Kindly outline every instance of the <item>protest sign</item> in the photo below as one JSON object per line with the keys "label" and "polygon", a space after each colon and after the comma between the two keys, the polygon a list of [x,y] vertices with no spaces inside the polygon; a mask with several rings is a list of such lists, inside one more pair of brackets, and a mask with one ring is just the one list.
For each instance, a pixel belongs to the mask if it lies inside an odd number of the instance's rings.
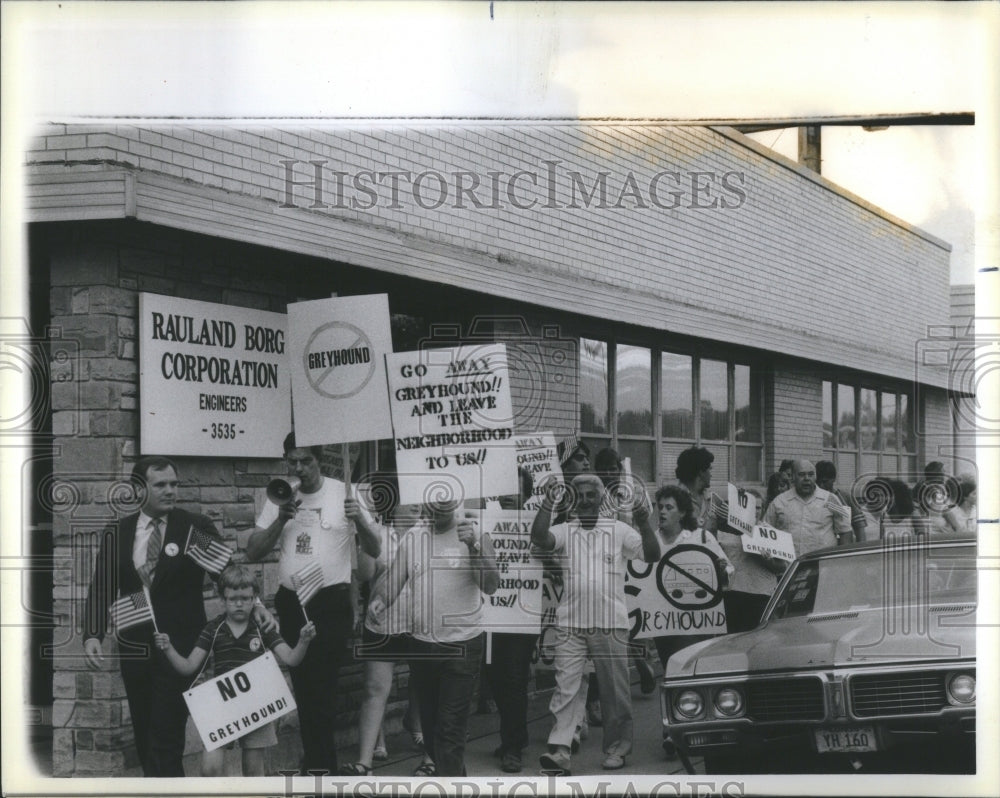
{"label": "protest sign", "polygon": [[288,685],[270,651],[250,662],[186,691],[184,698],[207,751],[214,750],[294,710],[296,706]]}
{"label": "protest sign", "polygon": [[796,558],[792,536],[788,533],[765,524],[755,524],[751,533],[742,535],[742,545],[745,552],[753,554],[769,555],[790,562]]}
{"label": "protest sign", "polygon": [[387,294],[371,295],[314,300],[288,304],[289,356],[296,441],[301,446],[354,442],[392,437],[383,356],[392,351],[392,344]]}
{"label": "protest sign", "polygon": [[757,501],[756,496],[728,482],[728,503],[727,522],[731,528],[744,533],[750,533],[757,521]]}
{"label": "protest sign", "polygon": [[669,635],[686,635],[725,634],[727,630],[725,614],[715,555],[702,545],[684,543],[674,546],[654,564],[632,559],[627,563],[625,593],[631,622],[630,637],[640,639]]}
{"label": "protest sign", "polygon": [[274,457],[280,454],[290,418],[290,380],[285,350],[286,316],[272,312],[147,293],[139,293],[139,359],[140,451],[169,455],[228,457]]}
{"label": "protest sign", "polygon": [[507,633],[536,634],[540,632],[542,613],[542,588],[543,566],[530,552],[530,533],[534,511],[500,510],[486,509],[482,514],[482,530],[491,537],[501,581],[496,592],[486,598],[484,609],[484,628],[491,633]]}
{"label": "protest sign", "polygon": [[401,503],[421,503],[433,500],[465,499],[518,493],[518,484],[506,347],[502,343],[426,350],[388,355],[386,361]]}
{"label": "protest sign", "polygon": [[[533,492],[524,504],[524,509],[534,513],[540,506],[544,496],[543,483],[549,475],[554,475],[559,485],[563,482],[554,435],[550,432],[540,432],[515,435],[513,439],[517,454],[516,460],[518,468],[524,468],[531,474],[533,481]],[[490,503],[498,505],[499,497],[492,496],[487,499],[489,509]]]}

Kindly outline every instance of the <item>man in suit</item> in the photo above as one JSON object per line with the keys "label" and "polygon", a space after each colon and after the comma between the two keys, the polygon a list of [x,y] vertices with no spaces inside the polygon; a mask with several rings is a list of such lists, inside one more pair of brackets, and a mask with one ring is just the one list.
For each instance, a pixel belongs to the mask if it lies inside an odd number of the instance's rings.
{"label": "man in suit", "polygon": [[[218,540],[220,536],[209,518],[175,507],[178,483],[176,465],[166,457],[146,456],[137,461],[130,476],[142,505],[139,512],[120,519],[103,532],[93,577],[88,590],[84,623],[84,652],[91,669],[100,669],[103,663],[102,642],[107,631],[108,609],[116,598],[148,589],[158,631],[168,634],[180,654],[187,657],[206,622],[203,598],[205,570],[184,554],[185,542],[192,527]],[[176,673],[153,643],[153,623],[144,623],[116,631],[121,668],[140,762],[146,777],[181,777],[188,711],[182,695],[191,680]]]}

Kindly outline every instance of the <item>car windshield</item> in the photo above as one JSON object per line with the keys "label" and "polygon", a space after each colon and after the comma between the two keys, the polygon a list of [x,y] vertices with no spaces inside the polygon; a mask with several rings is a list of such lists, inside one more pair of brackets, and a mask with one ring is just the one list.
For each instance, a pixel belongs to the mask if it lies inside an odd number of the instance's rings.
{"label": "car windshield", "polygon": [[976,602],[976,563],[974,546],[932,547],[918,545],[904,548],[879,548],[796,563],[792,575],[781,592],[769,617],[778,618],[869,610],[887,607],[925,605],[929,607],[948,605],[970,605]]}

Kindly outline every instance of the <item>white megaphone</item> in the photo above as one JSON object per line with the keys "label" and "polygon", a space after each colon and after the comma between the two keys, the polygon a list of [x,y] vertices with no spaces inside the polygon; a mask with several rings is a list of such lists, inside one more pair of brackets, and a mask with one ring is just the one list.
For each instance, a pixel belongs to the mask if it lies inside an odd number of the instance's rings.
{"label": "white megaphone", "polygon": [[266,490],[267,498],[276,505],[280,506],[288,503],[292,501],[301,484],[300,480],[296,478],[292,478],[287,480],[282,478],[275,478],[268,483]]}

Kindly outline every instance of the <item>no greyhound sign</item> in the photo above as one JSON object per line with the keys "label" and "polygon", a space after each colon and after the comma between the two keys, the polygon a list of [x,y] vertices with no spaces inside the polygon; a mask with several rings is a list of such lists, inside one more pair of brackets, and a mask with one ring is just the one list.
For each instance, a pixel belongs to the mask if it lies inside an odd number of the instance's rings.
{"label": "no greyhound sign", "polygon": [[388,438],[392,435],[383,357],[392,350],[387,294],[305,301],[288,305],[288,322],[291,358],[292,397],[297,443],[302,446],[352,442]]}

